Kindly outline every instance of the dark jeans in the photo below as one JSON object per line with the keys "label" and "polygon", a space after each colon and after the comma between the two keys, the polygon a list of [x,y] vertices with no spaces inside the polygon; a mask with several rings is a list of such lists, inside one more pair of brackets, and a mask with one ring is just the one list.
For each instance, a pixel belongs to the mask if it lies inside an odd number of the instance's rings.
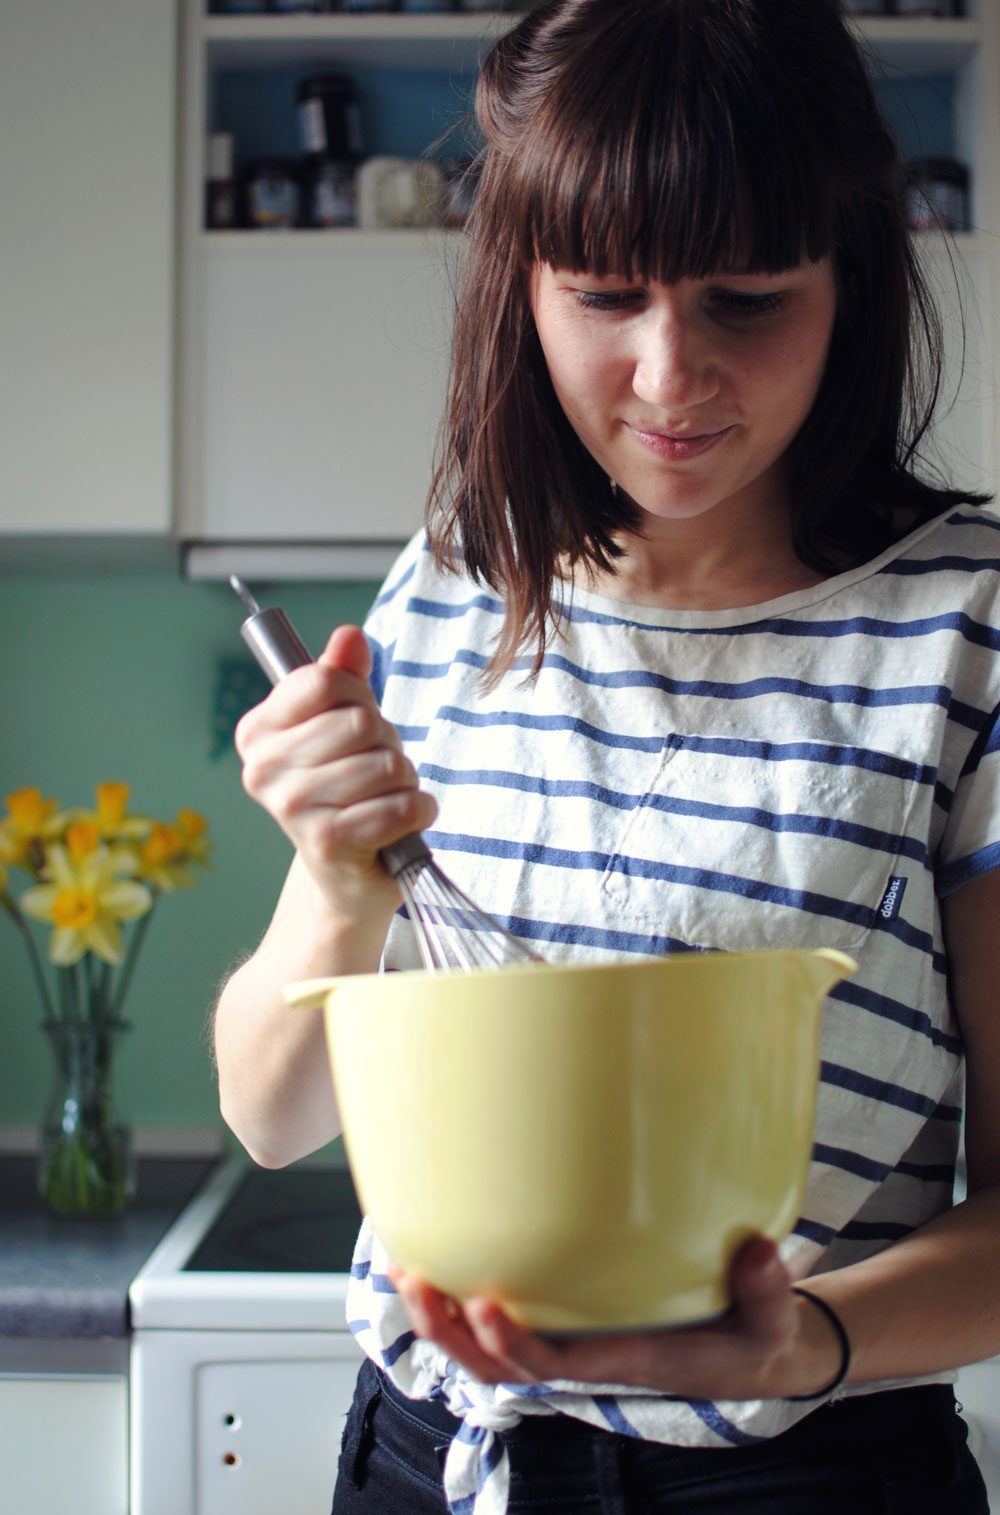
{"label": "dark jeans", "polygon": [[[862,1396],[819,1407],[787,1432],[749,1448],[694,1449],[663,1446],[595,1428],[565,1416],[527,1418],[503,1436],[511,1464],[510,1511],[547,1515],[788,1515],[989,1515],[985,1485],[966,1443],[966,1430],[948,1386],[926,1386]],[[332,1515],[442,1515],[448,1509],[441,1488],[441,1468],[450,1438],[460,1423],[438,1405],[405,1399],[371,1362],[365,1361],[345,1429]]]}

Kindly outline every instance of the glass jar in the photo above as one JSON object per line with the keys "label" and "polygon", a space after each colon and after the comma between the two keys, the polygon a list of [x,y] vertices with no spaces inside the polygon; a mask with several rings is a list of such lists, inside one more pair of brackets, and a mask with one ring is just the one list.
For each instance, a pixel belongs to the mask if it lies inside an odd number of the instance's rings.
{"label": "glass jar", "polygon": [[358,94],[355,83],[349,76],[340,74],[325,74],[306,78],[299,83],[296,92],[300,135],[303,151],[308,158],[335,158],[360,157],[363,151]]}
{"label": "glass jar", "polygon": [[298,225],[300,209],[300,188],[296,168],[288,159],[257,159],[248,164],[243,176],[244,223],[249,229],[270,230],[288,230]]}
{"label": "glass jar", "polygon": [[321,158],[309,163],[305,169],[306,192],[306,225],[315,229],[330,229],[355,225],[357,217],[356,208],[356,183],[357,161],[352,158]]}
{"label": "glass jar", "polygon": [[968,193],[969,189],[969,173],[965,165],[948,158],[930,157],[916,160],[907,165],[904,186],[904,200],[906,223],[911,230],[932,230],[959,232],[967,230],[969,223]]}

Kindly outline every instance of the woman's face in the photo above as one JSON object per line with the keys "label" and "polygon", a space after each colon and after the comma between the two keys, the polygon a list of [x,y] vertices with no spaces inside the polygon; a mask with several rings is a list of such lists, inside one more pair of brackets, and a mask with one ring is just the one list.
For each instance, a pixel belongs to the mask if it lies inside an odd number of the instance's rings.
{"label": "woman's face", "polygon": [[540,341],[558,400],[583,444],[620,488],[649,515],[667,521],[689,519],[731,504],[767,510],[787,503],[781,459],[809,413],[822,378],[836,311],[835,277],[829,260],[804,263],[779,275],[743,274],[684,280],[672,285],[596,276],[538,264],[532,278],[532,307]]}

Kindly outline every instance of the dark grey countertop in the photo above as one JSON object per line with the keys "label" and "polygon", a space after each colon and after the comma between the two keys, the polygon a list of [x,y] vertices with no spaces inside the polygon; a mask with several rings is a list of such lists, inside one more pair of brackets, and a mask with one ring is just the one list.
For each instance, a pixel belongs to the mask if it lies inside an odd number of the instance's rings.
{"label": "dark grey countertop", "polygon": [[128,1286],[155,1246],[216,1164],[210,1159],[140,1159],[136,1193],[126,1212],[120,1217],[70,1218],[48,1214],[36,1192],[34,1158],[0,1156],[0,1338],[125,1338],[128,1333]]}

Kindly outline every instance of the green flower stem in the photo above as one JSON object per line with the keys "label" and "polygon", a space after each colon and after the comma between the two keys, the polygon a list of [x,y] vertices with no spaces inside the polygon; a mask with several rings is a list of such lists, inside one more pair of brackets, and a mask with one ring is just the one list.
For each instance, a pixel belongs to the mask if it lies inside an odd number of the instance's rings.
{"label": "green flower stem", "polygon": [[85,1002],[89,1017],[94,1018],[95,996],[95,971],[94,956],[91,951],[86,951],[81,959],[82,973],[84,982]]}
{"label": "green flower stem", "polygon": [[108,1019],[110,1010],[112,965],[96,957],[92,951],[87,951],[82,960],[85,980],[87,1012],[90,1020],[95,1024],[99,1024]]}
{"label": "green flower stem", "polygon": [[65,1021],[76,1021],[80,1019],[80,992],[78,963],[57,968],[57,978],[60,994],[61,1018]]}
{"label": "green flower stem", "polygon": [[5,910],[24,939],[28,953],[30,965],[44,1005],[47,1016],[54,1019],[56,1014],[54,1002],[45,976],[43,964],[36,944],[27,922],[6,891],[0,891],[0,905]]}
{"label": "green flower stem", "polygon": [[110,1011],[112,1000],[113,969],[110,963],[102,961],[97,981],[96,998],[91,1001],[91,1014],[93,1019],[105,1019]]}
{"label": "green flower stem", "polygon": [[159,896],[154,893],[153,902],[148,911],[138,919],[132,932],[127,953],[119,974],[117,987],[111,1006],[111,1019],[120,1019],[124,1001],[132,979],[139,953],[158,901]]}

